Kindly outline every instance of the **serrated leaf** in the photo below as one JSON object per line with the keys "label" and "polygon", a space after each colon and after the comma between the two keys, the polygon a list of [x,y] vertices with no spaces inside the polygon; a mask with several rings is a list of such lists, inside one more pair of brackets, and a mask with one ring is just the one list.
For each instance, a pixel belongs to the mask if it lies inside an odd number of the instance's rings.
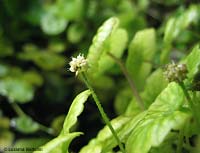
{"label": "serrated leaf", "polygon": [[84,104],[89,96],[90,96],[91,92],[90,90],[87,90],[81,93],[77,96],[76,97],[73,101],[69,109],[69,111],[65,119],[63,127],[63,133],[66,134],[70,132],[70,128],[77,122],[77,118],[83,110],[84,106]]}
{"label": "serrated leaf", "polygon": [[108,44],[106,43],[107,41],[110,37],[113,32],[114,32],[118,25],[119,20],[115,17],[112,17],[104,22],[102,26],[98,29],[97,33],[93,39],[92,45],[90,46],[87,58],[88,60],[89,65],[90,69],[89,71],[90,73],[97,72],[99,64],[98,63],[101,56],[104,51],[107,50],[107,46]]}
{"label": "serrated leaf", "polygon": [[40,126],[37,122],[33,121],[30,117],[26,116],[21,116],[12,120],[13,126],[19,131],[23,133],[33,133],[39,130]]}
{"label": "serrated leaf", "polygon": [[31,100],[32,100],[34,94],[34,90],[32,86],[30,84],[23,80],[15,78],[6,77],[6,78],[0,81],[0,94],[4,96],[8,97],[9,101],[11,102],[15,101],[13,102],[25,103]]}
{"label": "serrated leaf", "polygon": [[169,133],[171,129],[179,129],[190,116],[190,113],[184,112],[179,111],[179,109],[183,103],[184,97],[183,91],[179,85],[175,83],[170,83],[167,88],[163,90],[163,91],[157,98],[153,104],[148,109],[146,114],[142,120],[136,125],[127,141],[126,146],[126,151],[130,153],[148,153],[151,147],[157,147],[163,142],[165,138]]}
{"label": "serrated leaf", "polygon": [[[65,147],[68,148],[70,143],[71,143],[72,139],[73,139],[81,134],[80,132],[75,132],[77,133],[69,133],[65,135],[61,135],[48,142],[48,143],[41,147],[40,147],[42,151],[44,153],[62,153],[62,149],[58,146],[62,146],[60,145],[65,144]],[[34,153],[40,153],[41,151],[34,151]],[[68,151],[66,152],[68,153]]]}
{"label": "serrated leaf", "polygon": [[151,61],[156,51],[156,37],[155,30],[153,29],[146,29],[136,33],[133,39],[130,44],[128,52],[128,58],[127,56],[126,66],[131,76],[134,80],[136,84],[137,88],[142,89],[143,86],[146,78],[150,72],[152,67],[151,64],[147,63],[147,61]]}

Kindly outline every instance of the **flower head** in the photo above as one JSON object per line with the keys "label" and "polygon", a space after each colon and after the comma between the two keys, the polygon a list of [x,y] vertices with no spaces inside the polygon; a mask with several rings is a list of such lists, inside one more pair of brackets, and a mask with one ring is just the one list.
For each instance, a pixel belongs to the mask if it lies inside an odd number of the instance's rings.
{"label": "flower head", "polygon": [[176,82],[180,82],[187,78],[187,68],[185,64],[176,64],[173,62],[170,64],[166,65],[164,74],[165,76],[169,81],[170,82],[174,81]]}
{"label": "flower head", "polygon": [[87,67],[88,63],[87,65],[87,60],[85,58],[83,54],[79,54],[76,58],[72,57],[72,59],[69,64],[70,66],[69,70],[72,72],[75,72],[76,77],[78,74],[79,73],[86,70],[88,66]]}

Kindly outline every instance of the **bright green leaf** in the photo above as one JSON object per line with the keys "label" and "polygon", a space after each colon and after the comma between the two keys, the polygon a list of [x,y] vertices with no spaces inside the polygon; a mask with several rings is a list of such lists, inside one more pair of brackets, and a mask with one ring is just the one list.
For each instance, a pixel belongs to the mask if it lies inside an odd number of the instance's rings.
{"label": "bright green leaf", "polygon": [[98,67],[99,65],[98,63],[100,58],[104,51],[108,49],[107,47],[108,47],[107,41],[110,37],[113,32],[114,32],[118,25],[119,20],[117,18],[113,17],[104,22],[102,26],[98,29],[97,33],[93,39],[92,45],[90,46],[87,58],[89,65],[91,74],[92,73],[94,73],[98,71]]}
{"label": "bright green leaf", "polygon": [[99,73],[101,73],[101,74],[106,71],[107,71],[116,63],[111,57],[107,55],[107,52],[111,53],[113,55],[118,58],[121,58],[125,49],[128,39],[128,37],[127,32],[123,29],[118,29],[112,33],[110,38],[109,41],[109,49],[103,53],[101,57],[100,56],[99,65]]}
{"label": "bright green leaf", "polygon": [[167,85],[167,80],[164,78],[163,71],[162,69],[158,69],[154,72],[147,78],[144,90],[141,94],[142,99],[143,99],[146,109],[147,108],[153,103],[156,98],[160,93]]}
{"label": "bright green leaf", "polygon": [[160,145],[164,140],[165,138],[169,133],[171,129],[179,129],[190,116],[190,113],[183,112],[179,111],[180,108],[183,103],[184,97],[183,91],[179,85],[175,83],[170,83],[167,88],[163,90],[163,91],[157,98],[153,104],[148,109],[146,114],[143,119],[139,122],[133,130],[127,141],[126,146],[126,148],[127,152],[132,153],[148,153],[151,147],[156,147]]}
{"label": "bright green leaf", "polygon": [[184,61],[186,64],[189,72],[188,75],[189,80],[191,81],[195,75],[196,74],[200,71],[200,50],[199,45],[198,45],[194,47],[192,51],[186,58]]}
{"label": "bright green leaf", "polygon": [[144,85],[146,77],[149,75],[152,66],[149,63],[152,59],[153,58],[156,51],[156,34],[154,29],[146,29],[136,33],[133,39],[130,44],[128,52],[128,57],[126,62],[126,66],[131,76],[134,80],[136,84],[137,88],[142,89]]}
{"label": "bright green leaf", "polygon": [[[63,144],[65,144],[65,147],[68,148],[69,146],[69,145],[73,139],[81,134],[80,132],[75,132],[77,133],[70,133],[69,135],[69,133],[65,135],[61,135],[48,142],[48,143],[41,147],[40,147],[42,150],[42,153],[62,153],[62,151],[60,147]],[[41,151],[36,151],[33,153],[40,153]],[[68,153],[68,151],[66,152]]]}
{"label": "bright green leaf", "polygon": [[[111,149],[118,145],[117,144],[116,140],[114,139],[112,134],[108,126],[106,126],[101,130],[100,130],[96,138],[92,139],[87,146],[83,147],[80,152],[81,153],[89,153],[91,151],[96,151],[95,153],[107,152],[113,150]],[[120,116],[111,121],[111,123],[116,132],[122,131],[120,130],[130,121],[130,117]]]}
{"label": "bright green leaf", "polygon": [[76,97],[72,103],[70,107],[69,111],[66,117],[64,122],[63,129],[64,134],[66,134],[70,132],[70,128],[77,122],[77,117],[81,114],[82,110],[83,112],[84,104],[88,98],[90,96],[91,92],[90,90],[87,90],[81,93],[77,96]]}

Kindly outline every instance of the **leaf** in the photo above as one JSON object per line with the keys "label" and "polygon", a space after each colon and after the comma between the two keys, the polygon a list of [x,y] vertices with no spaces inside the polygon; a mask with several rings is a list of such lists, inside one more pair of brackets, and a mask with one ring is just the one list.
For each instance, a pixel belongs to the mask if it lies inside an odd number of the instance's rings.
{"label": "leaf", "polygon": [[153,104],[148,109],[146,114],[143,118],[136,126],[133,130],[127,141],[126,146],[126,151],[130,153],[148,153],[151,147],[156,147],[160,145],[164,140],[165,138],[169,133],[171,129],[179,129],[190,116],[190,113],[186,112],[179,111],[179,110],[183,103],[184,97],[183,91],[179,85],[175,83],[170,83],[157,98]]}
{"label": "leaf", "polygon": [[1,128],[0,135],[0,152],[3,148],[11,146],[14,140],[14,134],[11,132],[7,130],[2,130]]}
{"label": "leaf", "polygon": [[[28,138],[24,139],[18,139],[12,147],[15,148],[20,148],[25,150],[23,151],[15,151],[15,153],[20,153],[22,152],[31,153],[36,150],[40,150],[42,148],[37,148],[40,146],[46,143],[49,139],[45,138]],[[9,151],[8,151],[4,153],[9,153]]]}
{"label": "leaf", "polygon": [[84,13],[83,7],[84,9],[84,2],[81,0],[67,0],[69,1],[63,0],[59,0],[58,2],[57,0],[56,6],[58,9],[58,14],[67,20],[82,20],[81,16],[82,17]]}
{"label": "leaf", "polygon": [[86,30],[84,26],[84,25],[76,23],[71,25],[70,25],[69,29],[68,27],[67,36],[68,40],[73,43],[77,43],[80,42],[80,41],[84,35]]}
{"label": "leaf", "polygon": [[188,70],[188,75],[187,75],[189,80],[191,81],[195,75],[196,74],[200,71],[200,50],[199,45],[196,45],[193,49],[192,51],[186,58],[183,62],[186,63]]}
{"label": "leaf", "polygon": [[170,44],[173,40],[174,39],[176,38],[181,31],[188,27],[191,23],[196,21],[198,19],[199,15],[198,11],[198,7],[194,5],[191,5],[188,10],[187,10],[181,14],[181,15],[176,18],[172,17],[173,18],[169,19],[166,25],[166,26],[164,34],[164,41],[166,44]]}
{"label": "leaf", "polygon": [[43,83],[43,79],[41,75],[38,75],[40,74],[35,71],[26,71],[28,72],[24,72],[22,76],[22,79],[33,85],[37,86],[41,86]]}
{"label": "leaf", "polygon": [[138,89],[142,89],[144,85],[146,77],[148,76],[151,70],[151,64],[147,63],[147,61],[151,61],[156,51],[156,37],[155,30],[153,29],[146,29],[136,33],[130,44],[128,52],[128,58],[127,56],[126,66],[131,76],[134,80]]}
{"label": "leaf", "polygon": [[40,67],[45,70],[53,70],[61,67],[65,65],[65,58],[60,55],[53,52],[49,52],[46,50],[41,50],[35,46],[31,44],[29,44],[24,47],[24,49],[25,51],[18,54],[18,56],[20,59],[33,61]]}
{"label": "leaf", "polygon": [[120,90],[117,94],[115,98],[115,102],[114,105],[116,113],[119,114],[119,115],[124,113],[127,108],[128,107],[133,95],[130,89],[131,88],[124,88]]}
{"label": "leaf", "polygon": [[153,103],[156,98],[160,93],[167,85],[167,82],[165,78],[164,77],[162,69],[158,69],[154,72],[147,78],[144,90],[141,94],[141,96],[144,102],[146,108],[147,108]]}
{"label": "leaf", "polygon": [[44,33],[45,33],[49,35],[55,35],[59,34],[65,30],[67,26],[68,22],[67,21],[64,17],[58,15],[57,12],[58,11],[56,7],[49,7],[49,8],[44,14],[41,19],[41,27]]}
{"label": "leaf", "polygon": [[[72,139],[73,139],[81,134],[80,132],[75,132],[77,133],[70,133],[63,135],[61,135],[48,142],[48,143],[41,147],[42,153],[62,153],[62,151],[60,147],[58,146],[60,146],[64,143],[65,143],[65,147],[68,148],[70,143],[71,143]],[[34,153],[40,153],[41,151],[34,151]],[[68,151],[66,152],[68,153]]]}
{"label": "leaf", "polygon": [[83,112],[84,104],[89,96],[90,96],[91,92],[90,90],[87,90],[81,93],[77,96],[76,97],[73,101],[69,109],[69,111],[65,119],[63,127],[63,133],[66,134],[70,132],[70,128],[77,122],[77,117],[81,114],[82,110]]}
{"label": "leaf", "polygon": [[[117,146],[117,143],[115,139],[114,139],[112,134],[108,126],[106,126],[101,130],[100,130],[96,138],[92,139],[87,146],[83,147],[80,152],[81,153],[89,153],[95,151],[95,153],[107,152],[111,150],[116,146]],[[123,127],[124,126],[130,121],[130,117],[120,116],[111,121],[111,123],[116,132],[119,132]]]}
{"label": "leaf", "polygon": [[108,54],[107,56],[107,52],[111,53],[113,55],[117,58],[121,58],[125,49],[128,39],[128,35],[126,31],[123,29],[116,29],[111,35],[109,41],[108,50],[104,51],[102,55],[99,60],[99,68],[98,72],[101,74],[102,74],[110,69],[116,63]]}
{"label": "leaf", "polygon": [[39,130],[40,126],[37,122],[33,121],[30,117],[26,116],[21,116],[17,118],[14,118],[12,121],[13,126],[19,131],[23,133],[33,133]]}
{"label": "leaf", "polygon": [[8,97],[8,98],[10,102],[14,102],[25,103],[31,100],[32,100],[34,94],[34,90],[32,86],[30,84],[23,80],[15,78],[7,77],[0,81],[0,94],[4,96]]}
{"label": "leaf", "polygon": [[104,51],[108,49],[107,46],[108,44],[106,43],[107,41],[110,37],[113,32],[114,32],[118,25],[119,20],[117,18],[113,17],[104,22],[102,26],[98,29],[97,33],[93,39],[92,45],[90,47],[88,52],[88,56],[87,57],[90,69],[89,70],[90,74],[91,73],[95,72],[94,73],[98,71],[99,64],[98,63],[100,58]]}

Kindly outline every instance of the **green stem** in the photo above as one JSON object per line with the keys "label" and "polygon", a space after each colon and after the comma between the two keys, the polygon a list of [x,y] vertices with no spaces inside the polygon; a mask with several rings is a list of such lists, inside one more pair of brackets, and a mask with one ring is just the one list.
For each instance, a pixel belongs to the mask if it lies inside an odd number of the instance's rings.
{"label": "green stem", "polygon": [[179,84],[181,87],[183,91],[186,98],[187,98],[190,109],[194,110],[193,109],[194,107],[192,99],[189,94],[184,84],[185,83],[181,81],[180,83],[179,81]]}
{"label": "green stem", "polygon": [[112,54],[108,52],[107,54],[118,64],[127,80],[130,86],[131,90],[133,94],[136,99],[136,101],[141,110],[145,110],[144,102],[143,102],[142,98],[141,98],[139,93],[137,89],[133,80],[133,78],[132,80],[127,70],[124,65],[121,61],[121,60],[117,58]]}
{"label": "green stem", "polygon": [[26,116],[26,115],[18,105],[14,102],[13,102],[11,103],[10,103],[13,109],[14,109],[18,116]]}
{"label": "green stem", "polygon": [[119,137],[118,137],[116,132],[112,126],[110,122],[108,117],[104,111],[102,106],[101,105],[101,104],[93,88],[90,84],[85,73],[83,71],[81,74],[84,82],[89,89],[92,93],[92,96],[97,106],[104,121],[111,131],[119,146],[121,151],[124,153],[125,153],[125,150],[121,142],[120,141]]}
{"label": "green stem", "polygon": [[51,128],[45,126],[39,123],[38,122],[40,129],[41,130],[51,135],[55,135],[54,130]]}

